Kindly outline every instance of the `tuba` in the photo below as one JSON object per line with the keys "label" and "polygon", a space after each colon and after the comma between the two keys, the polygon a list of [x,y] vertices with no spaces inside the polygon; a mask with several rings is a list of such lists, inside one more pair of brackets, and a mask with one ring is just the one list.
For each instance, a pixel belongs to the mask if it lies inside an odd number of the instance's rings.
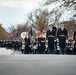
{"label": "tuba", "polygon": [[29,37],[28,32],[22,32],[21,34],[21,38],[24,38],[22,39]]}

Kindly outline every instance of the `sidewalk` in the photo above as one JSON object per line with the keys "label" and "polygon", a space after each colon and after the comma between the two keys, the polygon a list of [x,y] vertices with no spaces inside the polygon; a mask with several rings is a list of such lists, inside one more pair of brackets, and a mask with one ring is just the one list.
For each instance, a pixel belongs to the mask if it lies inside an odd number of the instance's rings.
{"label": "sidewalk", "polygon": [[0,55],[3,54],[8,54],[6,55],[11,54],[21,54],[21,52],[20,51],[16,51],[9,49],[4,48],[0,48]]}

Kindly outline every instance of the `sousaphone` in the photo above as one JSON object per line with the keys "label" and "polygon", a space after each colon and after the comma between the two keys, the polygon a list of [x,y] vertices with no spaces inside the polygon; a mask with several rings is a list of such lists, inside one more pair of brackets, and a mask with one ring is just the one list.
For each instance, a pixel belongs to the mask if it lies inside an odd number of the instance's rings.
{"label": "sousaphone", "polygon": [[22,32],[21,34],[21,38],[23,38],[23,39],[27,37],[28,37],[28,32]]}

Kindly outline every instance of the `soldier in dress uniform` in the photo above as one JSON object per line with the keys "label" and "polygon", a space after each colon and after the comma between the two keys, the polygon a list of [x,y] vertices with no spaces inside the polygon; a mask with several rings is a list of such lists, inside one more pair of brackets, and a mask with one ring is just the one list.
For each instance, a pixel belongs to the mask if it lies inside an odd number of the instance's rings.
{"label": "soldier in dress uniform", "polygon": [[75,30],[73,38],[75,41],[76,43],[76,32]]}
{"label": "soldier in dress uniform", "polygon": [[10,40],[8,45],[10,50],[11,48],[12,50],[12,41]]}
{"label": "soldier in dress uniform", "polygon": [[55,48],[54,46],[55,49],[56,54],[57,52],[57,35],[56,37],[57,31],[57,27],[55,26],[53,26],[53,29],[52,29],[54,33],[55,39],[54,38]]}
{"label": "soldier in dress uniform", "polygon": [[56,35],[57,29],[54,25],[52,28],[52,29],[54,33],[54,35]]}
{"label": "soldier in dress uniform", "polygon": [[41,38],[39,34],[37,37],[36,35],[36,41],[38,45],[37,48],[38,54],[40,54],[40,38]]}
{"label": "soldier in dress uniform", "polygon": [[16,40],[14,40],[13,47],[15,51],[17,50],[16,45]]}
{"label": "soldier in dress uniform", "polygon": [[3,40],[1,40],[0,43],[1,47],[3,47]]}
{"label": "soldier in dress uniform", "polygon": [[73,39],[75,42],[74,43],[74,47],[73,54],[76,55],[76,30],[74,33]]}
{"label": "soldier in dress uniform", "polygon": [[25,36],[25,40],[24,38],[25,42],[25,47],[24,54],[29,54],[30,48],[30,38],[28,32],[27,32]]}
{"label": "soldier in dress uniform", "polygon": [[45,39],[44,34],[43,32],[40,36],[40,49],[39,53],[42,54],[46,53],[45,52]]}
{"label": "soldier in dress uniform", "polygon": [[0,41],[0,48],[1,46],[1,39]]}
{"label": "soldier in dress uniform", "polygon": [[46,37],[48,41],[48,50],[50,54],[53,54],[54,52],[54,43],[55,33],[52,27],[53,27],[52,24],[50,27],[49,25],[49,29],[46,34]]}
{"label": "soldier in dress uniform", "polygon": [[63,23],[61,23],[61,26],[58,30],[57,35],[59,42],[60,50],[60,54],[64,54],[64,50],[66,46],[66,40],[68,36],[68,33],[66,27],[65,29],[65,24]]}
{"label": "soldier in dress uniform", "polygon": [[19,47],[19,42],[20,41],[16,40],[16,50],[19,50],[20,46]]}
{"label": "soldier in dress uniform", "polygon": [[20,41],[18,43],[19,49],[21,52],[22,46],[22,42]]}

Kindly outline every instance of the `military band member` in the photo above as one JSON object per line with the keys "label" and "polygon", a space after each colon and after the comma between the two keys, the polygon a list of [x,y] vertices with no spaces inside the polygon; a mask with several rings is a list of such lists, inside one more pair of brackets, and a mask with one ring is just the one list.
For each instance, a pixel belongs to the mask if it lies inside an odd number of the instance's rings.
{"label": "military band member", "polygon": [[76,32],[75,30],[73,38],[75,41],[76,43]]}
{"label": "military band member", "polygon": [[25,40],[24,38],[25,42],[25,47],[24,54],[29,54],[30,48],[30,38],[28,32],[25,36]]}
{"label": "military band member", "polygon": [[64,50],[66,46],[66,38],[68,37],[68,33],[66,27],[65,29],[65,24],[63,23],[61,23],[61,26],[58,30],[57,35],[59,42],[60,50],[60,54],[64,54]]}
{"label": "military band member", "polygon": [[46,37],[48,41],[48,50],[50,54],[53,54],[54,52],[54,43],[55,33],[52,28],[52,26],[49,26],[49,29],[46,34]]}
{"label": "military band member", "polygon": [[45,37],[43,36],[43,32],[40,37],[40,54],[44,54],[45,52]]}
{"label": "military band member", "polygon": [[55,50],[54,48],[55,52],[57,52],[57,39],[56,41],[57,35],[56,37],[57,31],[57,27],[56,26],[52,26],[54,27],[52,28],[54,33],[55,39],[54,38],[55,48],[54,46]]}
{"label": "military band member", "polygon": [[38,34],[37,33],[36,38],[37,49],[38,53],[37,51],[38,55],[40,52],[40,34]]}
{"label": "military band member", "polygon": [[73,39],[75,42],[74,43],[74,47],[73,54],[76,55],[76,30],[74,33]]}
{"label": "military band member", "polygon": [[52,29],[54,31],[54,35],[56,35],[57,29],[54,25]]}
{"label": "military band member", "polygon": [[38,42],[37,41],[38,45],[37,48],[38,54],[44,54],[45,52],[45,38],[43,33],[41,34],[40,34],[36,37]]}

